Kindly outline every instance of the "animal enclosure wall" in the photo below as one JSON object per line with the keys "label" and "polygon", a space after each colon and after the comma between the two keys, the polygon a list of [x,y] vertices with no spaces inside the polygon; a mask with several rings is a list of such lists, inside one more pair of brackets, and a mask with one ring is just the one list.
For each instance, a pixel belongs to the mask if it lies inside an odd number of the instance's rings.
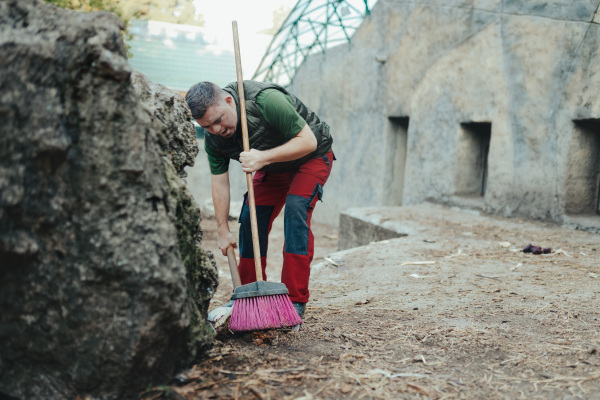
{"label": "animal enclosure wall", "polygon": [[600,226],[598,211],[598,146],[600,111],[600,74],[596,73],[600,60],[600,0],[554,1],[476,1],[399,0],[378,2],[350,43],[310,56],[297,73],[291,89],[331,125],[337,162],[325,191],[324,203],[315,210],[315,217],[336,225],[340,210],[360,206],[407,205],[428,201],[474,208],[506,216],[519,216],[573,224],[584,229],[598,230]]}

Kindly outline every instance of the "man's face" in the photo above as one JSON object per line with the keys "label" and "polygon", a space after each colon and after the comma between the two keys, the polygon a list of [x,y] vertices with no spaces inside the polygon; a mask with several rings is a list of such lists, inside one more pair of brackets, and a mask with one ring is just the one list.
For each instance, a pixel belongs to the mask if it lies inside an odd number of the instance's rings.
{"label": "man's face", "polygon": [[232,97],[228,95],[206,110],[204,117],[195,120],[202,128],[206,129],[209,133],[221,136],[225,138],[231,138],[235,134],[237,123],[237,117],[236,104]]}

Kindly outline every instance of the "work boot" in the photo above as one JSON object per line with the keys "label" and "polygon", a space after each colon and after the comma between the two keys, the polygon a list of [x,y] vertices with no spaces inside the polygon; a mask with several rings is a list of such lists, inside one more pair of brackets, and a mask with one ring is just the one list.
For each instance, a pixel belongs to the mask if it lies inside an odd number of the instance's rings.
{"label": "work boot", "polygon": [[305,311],[306,303],[294,302],[292,302],[293,305],[297,312],[301,319],[303,317]]}
{"label": "work boot", "polygon": [[216,308],[209,312],[207,319],[210,323],[214,324],[218,321],[225,317],[225,319],[230,316],[233,308],[234,300],[230,300],[221,306]]}

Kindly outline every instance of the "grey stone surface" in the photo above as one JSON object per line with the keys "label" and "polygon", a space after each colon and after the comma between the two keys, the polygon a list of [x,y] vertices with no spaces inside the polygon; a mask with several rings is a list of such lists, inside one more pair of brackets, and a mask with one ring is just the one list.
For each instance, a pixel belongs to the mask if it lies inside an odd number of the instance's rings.
{"label": "grey stone surface", "polygon": [[[243,203],[242,201],[231,201],[230,206],[228,220],[237,222],[239,219]],[[215,219],[214,207],[213,203],[212,198],[204,201],[201,207],[202,218]]]}
{"label": "grey stone surface", "polygon": [[[589,205],[569,205],[568,199],[581,193],[597,193],[599,180],[593,168],[599,149],[573,121],[583,119],[600,120],[600,82],[597,74],[599,25],[591,22],[597,12],[600,1],[505,2],[483,1],[466,2],[408,1],[377,2],[349,44],[329,49],[326,53],[311,55],[299,70],[290,89],[308,104],[332,126],[333,148],[338,160],[325,191],[324,203],[315,210],[315,218],[337,225],[339,213],[351,207],[417,204],[427,200],[470,207],[506,216],[518,216],[563,222],[567,216],[585,216],[592,221],[599,218]],[[471,174],[468,135],[464,123],[485,122],[491,124],[485,195],[464,198],[465,174]],[[407,132],[393,127],[397,120],[409,121]],[[397,145],[406,147],[404,161]],[[581,160],[586,157],[591,160],[588,167]]]}
{"label": "grey stone surface", "polygon": [[194,133],[195,129],[191,121],[191,115],[182,95],[167,88],[162,85],[153,83],[141,73],[134,71],[131,76],[132,83],[140,101],[150,109],[157,123],[162,124],[167,131],[167,136],[169,140],[167,152],[170,160],[176,170],[181,177],[185,178],[188,173],[183,169],[188,166],[193,167],[198,153],[198,143]]}
{"label": "grey stone surface", "polygon": [[385,224],[389,220],[388,213],[396,210],[392,208],[381,207],[383,208],[363,208],[349,209],[340,214],[338,250],[342,250],[362,246],[374,242],[390,239],[397,238],[408,235],[407,231],[411,231],[410,228],[399,226],[395,222]]}
{"label": "grey stone surface", "polygon": [[0,288],[0,397],[64,399],[83,398],[112,399],[135,398],[149,383],[166,383],[176,369],[187,366],[213,339],[205,319],[208,303],[218,281],[212,255],[201,249],[200,212],[180,176],[195,157],[193,126],[185,121],[190,115],[178,93],[169,93],[138,76],[134,91],[132,71],[126,61],[121,22],[111,13],[72,13],[35,0],[0,1],[0,194],[0,259],[2,274]]}
{"label": "grey stone surface", "polygon": [[545,17],[557,19],[591,22],[598,7],[598,0],[553,0],[549,1],[541,0],[531,0],[527,1],[517,0],[504,0],[504,13],[511,13]]}

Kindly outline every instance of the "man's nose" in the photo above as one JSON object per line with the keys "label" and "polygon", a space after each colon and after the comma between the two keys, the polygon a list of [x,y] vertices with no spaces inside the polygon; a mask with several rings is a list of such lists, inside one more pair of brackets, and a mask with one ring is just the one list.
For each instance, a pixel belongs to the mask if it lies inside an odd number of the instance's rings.
{"label": "man's nose", "polygon": [[220,134],[222,127],[221,129],[221,125],[214,124],[207,128],[207,130],[212,134]]}

